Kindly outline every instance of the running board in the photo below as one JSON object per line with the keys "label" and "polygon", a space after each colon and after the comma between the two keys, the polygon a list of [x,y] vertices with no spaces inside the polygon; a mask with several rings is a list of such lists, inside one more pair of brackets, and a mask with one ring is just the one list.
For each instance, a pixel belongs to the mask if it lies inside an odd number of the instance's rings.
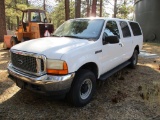
{"label": "running board", "polygon": [[132,62],[129,61],[127,61],[123,63],[111,70],[107,72],[100,76],[99,80],[103,81],[107,79],[109,77],[123,68],[127,66]]}

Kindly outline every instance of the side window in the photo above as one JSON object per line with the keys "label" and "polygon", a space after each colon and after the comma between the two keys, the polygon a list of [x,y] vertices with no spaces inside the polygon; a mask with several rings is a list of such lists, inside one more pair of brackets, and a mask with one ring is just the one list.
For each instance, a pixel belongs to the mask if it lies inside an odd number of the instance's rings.
{"label": "side window", "polygon": [[123,35],[124,39],[126,37],[130,37],[131,35],[131,33],[128,26],[127,22],[123,21],[120,21],[120,24]]}
{"label": "side window", "polygon": [[130,25],[133,32],[134,37],[135,36],[142,35],[141,30],[138,24],[134,22],[129,22]]}
{"label": "side window", "polygon": [[108,36],[114,36],[115,35],[119,37],[117,38],[120,38],[119,31],[117,25],[118,24],[114,21],[109,21],[106,23],[106,27],[104,33]]}
{"label": "side window", "polygon": [[[44,13],[40,13],[41,21],[41,22],[45,22],[43,21],[47,18],[46,17]],[[47,22],[47,21],[46,20],[46,22]]]}
{"label": "side window", "polygon": [[23,17],[23,23],[27,23],[28,21],[28,12],[24,12]]}

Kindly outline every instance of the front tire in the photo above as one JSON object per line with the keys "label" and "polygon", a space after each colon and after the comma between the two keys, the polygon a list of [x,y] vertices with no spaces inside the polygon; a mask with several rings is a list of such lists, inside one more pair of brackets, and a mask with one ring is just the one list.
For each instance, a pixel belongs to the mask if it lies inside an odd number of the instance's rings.
{"label": "front tire", "polygon": [[78,71],[75,77],[70,91],[67,97],[68,97],[69,102],[71,102],[74,106],[79,107],[81,107],[89,103],[90,102],[93,95],[95,91],[96,87],[96,80],[95,76],[91,71],[82,69],[83,70]]}
{"label": "front tire", "polygon": [[17,37],[12,36],[10,40],[10,43],[11,47],[17,44],[18,44],[18,40]]}
{"label": "front tire", "polygon": [[132,56],[130,60],[131,62],[130,67],[134,69],[135,69],[138,61],[138,51],[135,49]]}

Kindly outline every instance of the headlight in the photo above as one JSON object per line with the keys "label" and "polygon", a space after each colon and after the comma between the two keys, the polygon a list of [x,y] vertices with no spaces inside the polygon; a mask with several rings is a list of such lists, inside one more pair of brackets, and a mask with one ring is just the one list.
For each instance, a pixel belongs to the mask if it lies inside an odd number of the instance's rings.
{"label": "headlight", "polygon": [[59,75],[60,74],[61,75],[68,74],[68,67],[66,62],[64,61],[59,60],[55,60],[47,59],[47,73],[50,74],[54,74],[55,76],[55,74]]}

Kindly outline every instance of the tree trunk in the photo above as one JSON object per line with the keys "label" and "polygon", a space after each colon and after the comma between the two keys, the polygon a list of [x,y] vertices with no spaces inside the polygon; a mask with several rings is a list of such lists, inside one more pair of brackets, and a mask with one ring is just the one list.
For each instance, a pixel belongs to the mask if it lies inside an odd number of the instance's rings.
{"label": "tree trunk", "polygon": [[97,0],[93,0],[92,5],[92,16],[95,17],[96,17],[96,10]]}
{"label": "tree trunk", "polygon": [[103,0],[100,0],[100,17],[102,17],[102,6]]}
{"label": "tree trunk", "polygon": [[81,17],[81,13],[80,15],[81,11],[81,0],[75,0],[75,18],[80,18]]}
{"label": "tree trunk", "polygon": [[70,13],[69,4],[69,0],[65,0],[65,20],[68,20],[70,17]]}
{"label": "tree trunk", "polygon": [[86,0],[87,4],[87,17],[91,16],[90,15],[90,1],[88,0]]}
{"label": "tree trunk", "polygon": [[112,17],[116,18],[117,12],[117,0],[114,0],[114,16]]}
{"label": "tree trunk", "polygon": [[0,22],[0,27],[1,25],[0,30],[0,42],[2,42],[4,38],[5,37],[3,36],[7,34],[6,30],[6,26],[5,15],[5,7],[4,0],[0,0],[0,17],[1,15]]}
{"label": "tree trunk", "polygon": [[26,4],[28,7],[29,3],[28,0],[26,0]]}
{"label": "tree trunk", "polygon": [[43,0],[43,9],[46,10],[45,4],[45,0]]}

